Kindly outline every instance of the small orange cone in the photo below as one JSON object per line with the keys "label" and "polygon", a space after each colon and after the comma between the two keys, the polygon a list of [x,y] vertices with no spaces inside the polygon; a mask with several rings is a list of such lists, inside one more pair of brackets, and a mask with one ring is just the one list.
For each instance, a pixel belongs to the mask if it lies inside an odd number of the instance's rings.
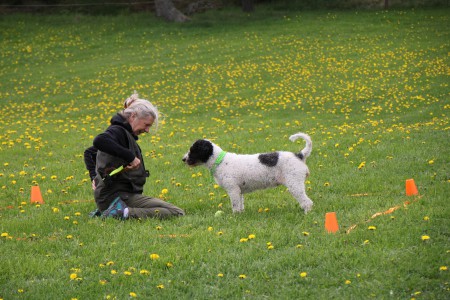
{"label": "small orange cone", "polygon": [[325,228],[328,232],[329,233],[336,233],[339,229],[336,214],[335,212],[330,212],[325,214]]}
{"label": "small orange cone", "polygon": [[418,195],[418,190],[414,181],[414,179],[407,179],[406,182],[406,195],[409,196]]}
{"label": "small orange cone", "polygon": [[31,189],[31,195],[30,202],[33,203],[37,203],[42,204],[44,203],[39,186],[32,186]]}

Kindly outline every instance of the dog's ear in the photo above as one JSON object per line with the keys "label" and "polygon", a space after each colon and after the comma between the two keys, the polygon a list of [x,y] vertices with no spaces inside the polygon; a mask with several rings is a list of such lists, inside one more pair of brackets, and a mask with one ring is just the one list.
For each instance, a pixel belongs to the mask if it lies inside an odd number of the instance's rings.
{"label": "dog's ear", "polygon": [[203,139],[200,140],[198,140],[191,146],[190,150],[189,155],[190,160],[206,163],[213,153],[213,146],[211,142]]}

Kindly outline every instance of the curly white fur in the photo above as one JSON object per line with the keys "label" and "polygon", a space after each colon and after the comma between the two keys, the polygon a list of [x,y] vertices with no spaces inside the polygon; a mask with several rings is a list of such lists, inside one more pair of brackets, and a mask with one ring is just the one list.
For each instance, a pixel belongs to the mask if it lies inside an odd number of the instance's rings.
{"label": "curly white fur", "polygon": [[183,156],[183,161],[190,166],[205,165],[208,169],[215,168],[214,177],[217,183],[226,190],[230,198],[233,212],[242,212],[244,209],[244,201],[243,194],[257,190],[282,185],[286,186],[291,194],[296,198],[302,209],[306,213],[312,209],[313,203],[310,198],[306,195],[305,186],[305,180],[309,174],[309,170],[305,162],[312,149],[312,143],[310,137],[306,134],[302,133],[298,133],[290,136],[290,140],[294,141],[302,137],[306,142],[306,146],[297,154],[291,152],[281,151],[259,154],[250,154],[244,155],[232,153],[227,153],[220,164],[217,166],[216,159],[223,150],[217,145],[207,140],[199,140],[194,143],[188,152]]}

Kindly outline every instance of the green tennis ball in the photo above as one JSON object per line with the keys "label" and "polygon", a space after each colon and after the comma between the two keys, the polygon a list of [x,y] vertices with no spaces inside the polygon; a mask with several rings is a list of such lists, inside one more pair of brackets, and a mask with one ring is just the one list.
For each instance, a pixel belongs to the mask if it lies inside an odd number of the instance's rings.
{"label": "green tennis ball", "polygon": [[221,210],[219,210],[215,213],[215,217],[220,217],[225,213]]}

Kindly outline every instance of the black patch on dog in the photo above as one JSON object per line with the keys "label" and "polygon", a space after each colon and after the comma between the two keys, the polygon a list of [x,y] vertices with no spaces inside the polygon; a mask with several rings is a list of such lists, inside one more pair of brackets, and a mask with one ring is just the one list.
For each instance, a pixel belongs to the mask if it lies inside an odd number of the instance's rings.
{"label": "black patch on dog", "polygon": [[305,159],[304,158],[303,154],[301,152],[294,154],[301,160]]}
{"label": "black patch on dog", "polygon": [[269,153],[261,154],[258,156],[258,158],[261,164],[265,165],[269,167],[273,167],[276,166],[279,158],[279,153],[277,152],[271,152],[273,153]]}
{"label": "black patch on dog", "polygon": [[188,158],[187,160],[188,164],[192,165],[200,163],[206,163],[213,153],[213,146],[211,142],[206,140],[197,140],[191,147],[189,153]]}

